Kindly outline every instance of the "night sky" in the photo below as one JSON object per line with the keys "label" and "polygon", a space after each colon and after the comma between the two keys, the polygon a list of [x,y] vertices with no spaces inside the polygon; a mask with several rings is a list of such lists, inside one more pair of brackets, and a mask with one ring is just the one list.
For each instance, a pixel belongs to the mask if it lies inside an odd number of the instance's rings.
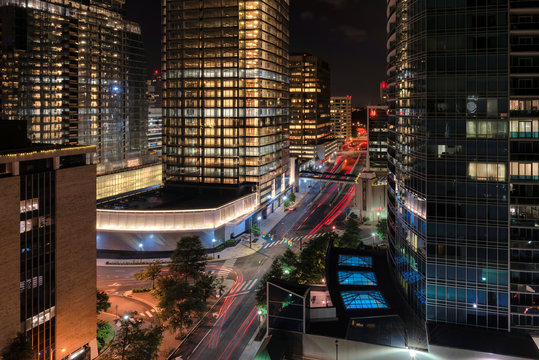
{"label": "night sky", "polygon": [[[386,25],[385,14],[386,5],[384,0],[291,0],[290,39],[290,52],[307,52],[321,57],[331,65],[332,96],[352,95],[354,107],[377,102],[379,97],[379,82],[385,78],[385,29]],[[160,0],[126,0],[127,18],[140,23],[146,48],[149,74],[160,67]]]}

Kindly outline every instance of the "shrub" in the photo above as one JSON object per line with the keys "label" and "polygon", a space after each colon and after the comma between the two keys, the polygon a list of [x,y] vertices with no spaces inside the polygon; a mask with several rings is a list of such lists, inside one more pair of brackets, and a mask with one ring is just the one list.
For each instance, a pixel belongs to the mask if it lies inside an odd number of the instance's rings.
{"label": "shrub", "polygon": [[99,322],[98,325],[96,339],[97,339],[98,351],[100,352],[110,344],[110,343],[114,338],[114,329],[110,323],[106,322]]}
{"label": "shrub", "polygon": [[134,292],[132,293],[139,293],[148,292],[152,290],[151,288],[135,288],[131,290]]}

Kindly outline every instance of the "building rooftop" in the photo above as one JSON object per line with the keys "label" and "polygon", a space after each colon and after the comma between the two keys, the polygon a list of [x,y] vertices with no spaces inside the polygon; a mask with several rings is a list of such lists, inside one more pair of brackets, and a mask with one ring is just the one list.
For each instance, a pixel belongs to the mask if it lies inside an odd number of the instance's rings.
{"label": "building rooftop", "polygon": [[99,209],[118,210],[181,210],[212,209],[217,208],[245,196],[240,194],[236,191],[223,189],[211,190],[212,189],[196,188],[191,189],[185,188],[168,188],[161,188],[142,193],[134,194],[121,198],[103,202],[97,205]]}

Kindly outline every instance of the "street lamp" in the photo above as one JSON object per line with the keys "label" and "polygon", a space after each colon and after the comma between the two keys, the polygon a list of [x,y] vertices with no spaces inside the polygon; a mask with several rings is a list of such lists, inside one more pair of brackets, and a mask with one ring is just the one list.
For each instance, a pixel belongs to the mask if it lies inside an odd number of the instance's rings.
{"label": "street lamp", "polygon": [[138,246],[140,254],[140,263],[142,263],[142,258],[143,244],[141,243],[139,243]]}
{"label": "street lamp", "polygon": [[371,234],[373,238],[373,242],[372,245],[374,248],[374,244],[376,237],[376,233],[372,232],[374,233]]}
{"label": "street lamp", "polygon": [[126,321],[130,320],[129,319],[129,315],[127,314],[126,314],[123,316],[123,320]]}
{"label": "street lamp", "polygon": [[215,259],[215,245],[216,239],[214,238],[212,239],[213,253],[212,252],[213,257],[211,258]]}

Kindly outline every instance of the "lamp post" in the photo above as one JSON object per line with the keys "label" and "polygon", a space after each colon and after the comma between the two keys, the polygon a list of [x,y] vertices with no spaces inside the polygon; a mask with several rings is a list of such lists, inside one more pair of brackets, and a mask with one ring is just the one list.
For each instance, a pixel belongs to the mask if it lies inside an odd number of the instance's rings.
{"label": "lamp post", "polygon": [[212,238],[212,243],[213,249],[212,256],[213,254],[212,258],[215,259],[215,245],[216,239],[214,238]]}
{"label": "lamp post", "polygon": [[335,340],[336,352],[336,360],[338,360],[338,340]]}
{"label": "lamp post", "polygon": [[373,238],[372,247],[374,247],[374,243],[376,238],[376,233],[372,232],[374,233],[371,234]]}
{"label": "lamp post", "polygon": [[139,243],[138,246],[140,254],[140,263],[142,263],[142,258],[143,244],[141,243]]}

